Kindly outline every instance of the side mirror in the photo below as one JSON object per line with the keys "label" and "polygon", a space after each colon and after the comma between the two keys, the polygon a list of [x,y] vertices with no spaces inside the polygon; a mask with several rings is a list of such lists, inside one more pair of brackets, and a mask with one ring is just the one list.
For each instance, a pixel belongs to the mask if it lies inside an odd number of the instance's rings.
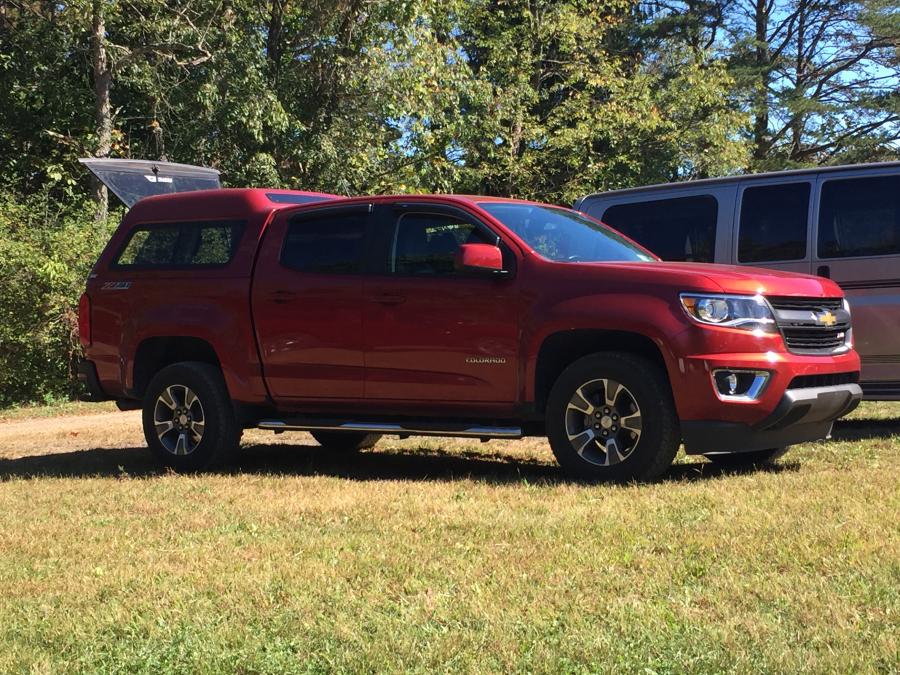
{"label": "side mirror", "polygon": [[497,246],[483,243],[461,244],[455,255],[454,261],[456,270],[473,274],[494,275],[504,275],[502,252]]}

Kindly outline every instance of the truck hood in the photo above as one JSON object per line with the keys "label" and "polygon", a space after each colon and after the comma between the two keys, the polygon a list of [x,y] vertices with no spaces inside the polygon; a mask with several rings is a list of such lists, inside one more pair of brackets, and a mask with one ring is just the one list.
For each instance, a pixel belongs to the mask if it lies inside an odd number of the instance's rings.
{"label": "truck hood", "polygon": [[759,294],[777,296],[820,297],[843,297],[843,292],[833,281],[820,277],[804,274],[752,267],[704,263],[656,262],[615,262],[594,264],[572,263],[565,264],[583,264],[587,266],[601,266],[614,269],[625,277],[633,274],[646,282],[656,278],[662,284],[678,285],[683,290],[712,290],[711,286],[723,293],[748,294]]}

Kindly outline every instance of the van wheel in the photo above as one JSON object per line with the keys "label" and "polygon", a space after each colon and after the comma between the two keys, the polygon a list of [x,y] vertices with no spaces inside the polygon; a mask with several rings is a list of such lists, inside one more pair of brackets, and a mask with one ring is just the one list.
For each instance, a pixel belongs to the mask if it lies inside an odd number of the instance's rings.
{"label": "van wheel", "polygon": [[739,468],[755,466],[761,466],[772,463],[781,457],[787,452],[788,448],[777,448],[754,451],[731,453],[705,454],[704,456],[714,463],[724,468]]}
{"label": "van wheel", "polygon": [[157,460],[165,466],[180,472],[199,471],[223,464],[231,458],[239,446],[241,433],[223,377],[219,369],[208,364],[197,362],[183,362],[168,366],[154,376],[145,393],[143,408],[143,425],[146,441]]}
{"label": "van wheel", "polygon": [[360,432],[326,431],[314,431],[310,433],[316,441],[322,446],[330,451],[342,453],[350,453],[373,447],[381,438],[381,434]]}
{"label": "van wheel", "polygon": [[564,370],[551,389],[546,412],[546,427],[551,448],[564,471],[574,478],[590,480],[646,481],[656,479],[671,465],[680,444],[679,425],[671,392],[664,374],[659,367],[644,358],[627,353],[611,352],[582,357]]}

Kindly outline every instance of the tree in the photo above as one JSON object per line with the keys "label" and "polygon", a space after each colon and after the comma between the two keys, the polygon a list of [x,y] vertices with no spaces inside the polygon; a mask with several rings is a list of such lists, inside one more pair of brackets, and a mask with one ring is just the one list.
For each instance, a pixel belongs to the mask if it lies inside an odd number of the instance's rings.
{"label": "tree", "polygon": [[[92,0],[90,7],[90,58],[93,76],[94,114],[96,146],[93,154],[98,157],[108,157],[113,149],[114,122],[111,101],[111,89],[119,78],[159,82],[159,78],[147,78],[148,74],[171,68],[182,70],[198,66],[212,57],[206,46],[207,37],[214,15],[210,3],[186,1],[173,3],[156,0],[136,0],[117,7],[115,12],[108,17],[109,0]],[[94,180],[94,199],[97,205],[97,220],[105,220],[108,207],[106,187]],[[159,132],[158,122],[155,127],[151,125],[154,134]]]}
{"label": "tree", "polygon": [[898,156],[900,70],[897,56],[900,39],[900,15],[888,0],[664,0],[641,4],[647,20],[639,22],[643,48],[680,44],[694,54],[705,47],[715,60],[725,60],[736,85],[731,99],[753,119],[744,132],[752,150],[747,169],[775,169],[843,161],[870,161]]}
{"label": "tree", "polygon": [[738,168],[742,158],[736,138],[742,118],[729,107],[726,94],[731,82],[721,66],[698,67],[680,50],[646,59],[635,43],[639,40],[629,28],[631,3],[615,0],[604,3],[574,0],[475,0],[461,21],[462,41],[475,78],[467,111],[469,118],[463,156],[474,190],[567,202],[594,190],[663,181]]}
{"label": "tree", "polygon": [[92,106],[89,73],[84,67],[81,35],[63,6],[48,2],[23,3],[0,0],[0,187],[14,188],[25,195],[48,189],[59,195],[65,188],[78,158],[86,153],[92,126]]}

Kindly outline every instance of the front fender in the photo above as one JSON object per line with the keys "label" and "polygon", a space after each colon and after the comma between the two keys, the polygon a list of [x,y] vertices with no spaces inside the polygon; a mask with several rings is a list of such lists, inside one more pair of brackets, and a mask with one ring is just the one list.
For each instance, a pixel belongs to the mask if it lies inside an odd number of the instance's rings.
{"label": "front fender", "polygon": [[542,317],[524,328],[524,401],[535,401],[535,394],[537,362],[541,347],[551,335],[567,331],[588,330],[632,334],[649,339],[659,350],[665,363],[670,380],[677,375],[679,364],[678,356],[672,346],[678,336],[690,328],[686,318],[680,308],[667,299],[635,293],[618,293],[614,295],[604,294],[586,295],[553,302],[544,307],[537,307],[531,318]]}

